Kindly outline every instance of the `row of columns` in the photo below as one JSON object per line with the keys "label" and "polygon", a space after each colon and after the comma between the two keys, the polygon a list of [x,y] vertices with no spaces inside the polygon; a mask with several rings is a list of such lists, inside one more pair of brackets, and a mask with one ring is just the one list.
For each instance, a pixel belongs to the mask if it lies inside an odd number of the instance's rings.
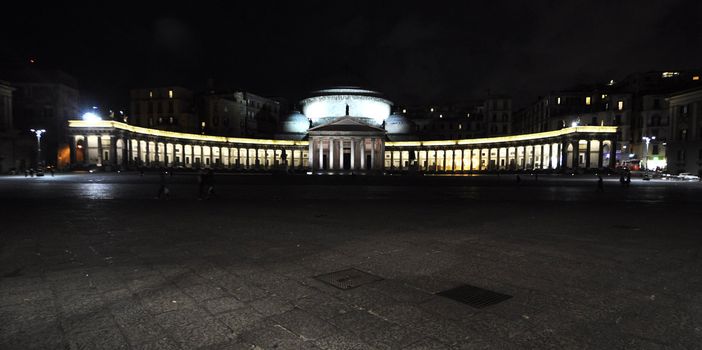
{"label": "row of columns", "polygon": [[[438,147],[426,148],[389,148],[386,157],[386,167],[392,170],[404,170],[408,168],[409,162],[409,152],[415,152],[415,161],[418,161],[418,169],[428,171],[476,171],[505,169],[521,170],[573,168],[581,168],[580,154],[584,155],[582,166],[586,168],[601,168],[605,166],[614,167],[616,155],[616,141],[603,139],[581,140],[566,139],[555,142],[520,145],[515,144],[472,148],[442,148]],[[597,164],[591,164],[592,148],[592,141],[597,141]],[[609,163],[604,164],[605,154],[609,156]],[[399,167],[396,166],[396,158],[399,158]],[[584,147],[580,147],[581,141],[585,141]],[[573,158],[568,160],[568,154]],[[605,147],[609,148],[606,154]],[[504,163],[499,162],[504,159]]]}
{"label": "row of columns", "polygon": [[[384,154],[384,145],[381,139],[376,137],[330,137],[317,137],[311,138],[308,146],[309,162],[312,171],[324,170],[369,170],[382,168],[382,154]],[[345,169],[344,158],[347,149],[350,157],[349,164],[347,169]]]}
{"label": "row of columns", "polygon": [[[211,159],[209,165],[249,168],[253,167],[264,168],[274,166],[278,160],[280,165],[289,165],[295,168],[309,168],[314,171],[321,170],[345,170],[344,154],[349,153],[350,160],[347,168],[351,170],[366,170],[387,168],[396,169],[395,164],[399,159],[399,169],[405,169],[405,162],[410,163],[409,152],[413,152],[419,169],[429,171],[476,171],[506,169],[518,170],[578,168],[582,166],[590,168],[614,167],[616,159],[616,140],[593,137],[589,139],[575,138],[551,139],[544,143],[514,144],[492,144],[473,148],[405,147],[389,147],[386,153],[384,141],[378,137],[316,136],[310,139],[306,158],[302,146],[280,147],[260,147],[266,145],[236,144],[221,146],[200,142],[194,143],[164,142],[152,137],[132,137],[127,133],[105,135],[85,133],[73,136],[69,143],[71,163],[77,164],[76,154],[79,140],[83,140],[83,163],[87,165],[93,163],[104,165],[152,165],[152,159],[157,165],[172,166],[182,165],[188,167],[200,164],[206,159]],[[97,138],[92,148],[88,141],[89,135]],[[609,163],[604,163],[606,146],[608,147]],[[210,149],[209,155],[204,155],[205,146]],[[597,162],[592,164],[592,156],[597,156]],[[598,148],[593,152],[594,140]],[[110,144],[105,145],[103,141],[108,139]],[[186,146],[191,151],[186,153]],[[199,154],[194,151],[199,147]],[[218,149],[218,155],[213,154]],[[270,164],[265,163],[270,158]]]}
{"label": "row of columns", "polygon": [[[219,146],[203,143],[194,144],[171,142],[163,142],[153,138],[130,138],[125,135],[119,136],[109,135],[109,145],[107,159],[105,159],[104,152],[106,148],[102,141],[105,135],[97,134],[82,134],[73,136],[69,143],[71,164],[78,164],[77,151],[81,142],[83,158],[81,163],[85,165],[93,164],[100,165],[123,166],[136,165],[183,166],[190,167],[198,164],[248,168],[257,167],[273,167],[277,161],[279,165],[289,165],[294,168],[304,168],[306,158],[301,147],[260,147],[260,145],[238,144]],[[90,147],[89,137],[96,137],[96,146]],[[211,151],[206,155],[204,151],[207,147]],[[265,159],[271,159],[270,164],[265,164]],[[117,147],[119,138],[121,146]],[[186,152],[186,148],[190,148],[190,152]],[[216,155],[213,150],[219,150]],[[196,157],[201,158],[198,163]],[[211,161],[207,164],[206,159]],[[117,151],[121,153],[119,157]]]}

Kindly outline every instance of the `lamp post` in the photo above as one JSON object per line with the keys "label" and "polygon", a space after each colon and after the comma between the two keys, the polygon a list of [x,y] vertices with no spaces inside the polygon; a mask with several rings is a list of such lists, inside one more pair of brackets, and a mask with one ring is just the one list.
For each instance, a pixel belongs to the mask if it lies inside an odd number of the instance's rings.
{"label": "lamp post", "polygon": [[35,133],[37,140],[37,167],[38,169],[41,165],[41,135],[47,131],[44,129],[30,129],[31,132]]}
{"label": "lamp post", "polygon": [[644,168],[647,172],[648,171],[648,167],[647,165],[648,161],[647,156],[648,158],[648,147],[649,143],[651,140],[655,140],[656,138],[655,136],[649,137],[644,136],[644,137],[641,138],[645,141],[645,146],[643,158],[644,162]]}

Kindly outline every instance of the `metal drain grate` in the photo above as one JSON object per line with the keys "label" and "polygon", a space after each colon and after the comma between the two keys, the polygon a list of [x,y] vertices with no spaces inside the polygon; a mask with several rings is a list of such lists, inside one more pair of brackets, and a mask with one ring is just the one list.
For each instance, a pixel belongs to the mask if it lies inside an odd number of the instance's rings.
{"label": "metal drain grate", "polygon": [[343,290],[346,290],[370,283],[382,280],[382,278],[353,268],[343,270],[321,275],[313,277],[318,280]]}
{"label": "metal drain grate", "polygon": [[511,298],[512,296],[492,291],[469,285],[461,285],[461,286],[437,293],[435,294],[442,296],[464,303],[476,308],[482,308],[496,304]]}

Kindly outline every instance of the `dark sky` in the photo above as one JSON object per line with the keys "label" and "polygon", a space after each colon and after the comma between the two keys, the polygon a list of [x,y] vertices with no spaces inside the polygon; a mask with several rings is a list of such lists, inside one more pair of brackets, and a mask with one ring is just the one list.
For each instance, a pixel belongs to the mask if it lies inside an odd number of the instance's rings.
{"label": "dark sky", "polygon": [[454,1],[422,1],[420,6],[408,1],[346,1],[269,1],[223,2],[191,1],[189,6],[176,6],[174,1],[151,5],[146,2],[119,2],[48,6],[36,1],[5,15],[0,24],[4,38],[0,50],[2,63],[25,62],[36,56],[40,67],[62,69],[78,78],[85,105],[106,104],[114,108],[127,101],[129,88],[175,84],[202,89],[210,76],[221,83],[265,95],[299,98],[310,90],[330,85],[360,85],[374,88],[403,103],[438,103],[484,96],[487,92],[511,94],[520,105],[550,90],[577,84],[620,78],[633,71],[702,67],[702,1],[471,1],[461,5]]}

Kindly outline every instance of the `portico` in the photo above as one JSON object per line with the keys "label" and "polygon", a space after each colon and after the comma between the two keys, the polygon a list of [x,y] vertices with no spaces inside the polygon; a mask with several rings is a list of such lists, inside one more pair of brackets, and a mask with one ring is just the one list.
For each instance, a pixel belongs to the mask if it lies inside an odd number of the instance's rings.
{"label": "portico", "polygon": [[365,124],[347,116],[327,124],[312,128],[308,130],[309,140],[309,163],[311,172],[324,171],[340,172],[347,171],[370,171],[382,169],[382,162],[384,151],[384,144],[385,130]]}

